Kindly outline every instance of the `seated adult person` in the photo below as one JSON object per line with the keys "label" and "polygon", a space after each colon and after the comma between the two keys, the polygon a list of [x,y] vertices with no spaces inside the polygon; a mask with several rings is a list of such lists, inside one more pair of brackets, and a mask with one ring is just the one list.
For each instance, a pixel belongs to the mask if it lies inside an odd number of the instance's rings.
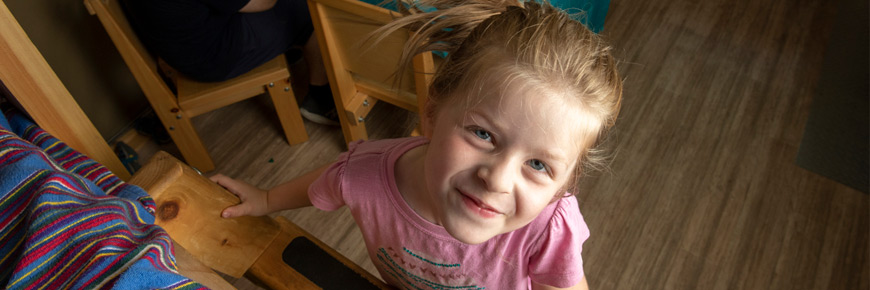
{"label": "seated adult person", "polygon": [[177,71],[195,80],[206,82],[222,81],[241,75],[286,52],[288,61],[293,63],[304,57],[309,69],[309,93],[303,101],[301,109],[302,115],[312,121],[323,124],[338,125],[333,100],[318,44],[313,35],[313,28],[306,0],[124,0],[125,9],[138,35],[149,49]]}

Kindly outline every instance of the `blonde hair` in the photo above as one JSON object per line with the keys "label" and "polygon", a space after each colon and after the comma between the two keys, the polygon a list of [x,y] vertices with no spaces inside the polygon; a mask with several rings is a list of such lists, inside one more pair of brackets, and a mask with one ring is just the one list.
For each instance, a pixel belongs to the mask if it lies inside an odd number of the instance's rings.
{"label": "blonde hair", "polygon": [[[546,3],[498,0],[420,0],[412,3],[397,3],[403,16],[383,27],[377,32],[386,35],[404,27],[415,32],[406,44],[400,63],[403,69],[410,66],[413,56],[426,51],[445,51],[449,56],[439,68],[429,89],[429,109],[425,114],[431,118],[439,106],[454,101],[449,98],[458,96],[457,92],[468,92],[479,89],[480,82],[495,67],[506,68],[509,75],[557,90],[575,98],[586,112],[602,122],[591,146],[582,152],[576,170],[577,178],[587,168],[602,168],[604,164],[603,152],[597,149],[616,119],[621,103],[622,85],[610,47],[602,38],[564,12]],[[565,188],[576,194],[576,177]],[[425,12],[419,7],[427,7],[430,12]]]}

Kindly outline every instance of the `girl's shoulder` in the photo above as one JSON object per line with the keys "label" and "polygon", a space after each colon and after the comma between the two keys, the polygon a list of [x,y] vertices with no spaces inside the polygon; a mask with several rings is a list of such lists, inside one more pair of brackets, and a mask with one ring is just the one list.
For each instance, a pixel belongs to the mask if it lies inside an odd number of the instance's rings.
{"label": "girl's shoulder", "polygon": [[551,204],[540,213],[538,217],[529,224],[529,230],[533,232],[536,240],[533,244],[540,246],[540,243],[547,241],[558,240],[564,238],[578,239],[581,243],[589,238],[590,232],[583,216],[580,211],[577,199],[573,196],[561,198]]}
{"label": "girl's shoulder", "polygon": [[393,180],[393,169],[396,165],[397,160],[407,152],[428,143],[428,139],[424,137],[407,137],[405,138],[355,141],[348,144],[348,150],[340,155],[334,165],[339,168],[342,176],[349,172],[353,174],[363,174],[367,175],[376,174],[384,174],[389,180]]}
{"label": "girl's shoulder", "polygon": [[552,226],[560,224],[569,224],[583,229],[588,235],[588,228],[579,207],[579,203],[576,197],[572,195],[560,199],[555,202],[555,207],[552,215],[548,223]]}
{"label": "girl's shoulder", "polygon": [[549,227],[554,224],[558,224],[567,222],[572,224],[576,224],[585,226],[585,222],[579,208],[579,203],[576,197],[572,195],[561,198],[553,202],[545,208],[531,224],[544,228]]}
{"label": "girl's shoulder", "polygon": [[428,143],[428,139],[420,136],[410,137],[390,139],[368,140],[360,140],[354,141],[348,144],[347,155],[358,155],[381,154],[399,151],[402,153],[411,149],[422,145]]}
{"label": "girl's shoulder", "polygon": [[541,284],[566,286],[578,284],[584,275],[582,253],[583,245],[590,235],[589,230],[580,212],[577,200],[573,195],[558,200],[552,204],[553,209],[550,215],[540,218],[546,218],[546,226],[540,231],[540,235],[530,250],[531,255],[529,269],[529,276],[531,280]]}

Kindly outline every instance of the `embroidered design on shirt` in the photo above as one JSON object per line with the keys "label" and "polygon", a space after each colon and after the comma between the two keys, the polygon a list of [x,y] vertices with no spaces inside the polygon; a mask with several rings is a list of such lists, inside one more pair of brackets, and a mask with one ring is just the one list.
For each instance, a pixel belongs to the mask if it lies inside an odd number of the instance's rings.
{"label": "embroidered design on shirt", "polygon": [[471,277],[467,277],[461,269],[461,264],[457,263],[446,263],[433,261],[433,258],[428,258],[422,255],[404,247],[400,251],[390,247],[386,248],[379,248],[377,257],[385,272],[394,279],[391,279],[403,287],[400,288],[421,290],[428,289],[459,289],[482,290],[487,289],[482,286],[478,286]]}
{"label": "embroidered design on shirt", "polygon": [[404,247],[403,246],[403,250],[407,253],[414,257],[419,259],[430,264],[441,267],[458,267],[461,265],[459,264],[445,264],[433,262],[416,254]]}

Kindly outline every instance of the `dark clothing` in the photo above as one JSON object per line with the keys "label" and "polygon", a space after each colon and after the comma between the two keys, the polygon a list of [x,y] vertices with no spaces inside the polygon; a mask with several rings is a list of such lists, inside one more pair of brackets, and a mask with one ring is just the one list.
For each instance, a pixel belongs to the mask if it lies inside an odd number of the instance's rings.
{"label": "dark clothing", "polygon": [[254,13],[243,13],[237,12],[250,0],[125,0],[125,9],[138,35],[148,49],[161,58],[176,70],[194,79],[202,81],[222,81],[242,74],[297,46],[303,46],[313,31],[309,11],[305,0],[278,0],[274,7],[266,11]]}

